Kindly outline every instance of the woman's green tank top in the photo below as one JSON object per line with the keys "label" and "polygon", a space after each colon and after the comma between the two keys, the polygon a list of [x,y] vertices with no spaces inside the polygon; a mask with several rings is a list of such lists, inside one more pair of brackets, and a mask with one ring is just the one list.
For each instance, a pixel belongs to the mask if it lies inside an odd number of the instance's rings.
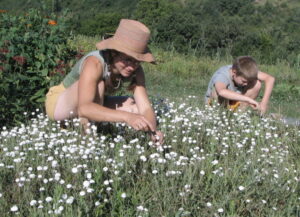
{"label": "woman's green tank top", "polygon": [[80,74],[82,70],[83,64],[86,58],[90,56],[94,56],[99,59],[99,60],[102,64],[103,68],[103,79],[104,79],[110,76],[110,72],[108,70],[108,66],[103,57],[103,51],[99,50],[95,50],[97,51],[92,51],[87,54],[80,59],[74,66],[71,71],[72,72],[69,72],[63,80],[62,82],[65,88],[67,88],[69,87],[79,79]]}

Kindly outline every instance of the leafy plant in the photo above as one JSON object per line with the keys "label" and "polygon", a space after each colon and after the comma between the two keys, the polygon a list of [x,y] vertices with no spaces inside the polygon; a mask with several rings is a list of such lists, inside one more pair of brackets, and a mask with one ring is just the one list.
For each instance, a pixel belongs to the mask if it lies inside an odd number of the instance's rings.
{"label": "leafy plant", "polygon": [[0,126],[6,125],[7,126],[22,120],[23,112],[33,110],[34,108],[41,107],[46,92],[49,86],[54,84],[54,78],[63,74],[68,68],[71,59],[75,56],[76,52],[67,48],[67,40],[70,34],[67,30],[66,19],[66,13],[59,17],[56,17],[52,14],[45,16],[39,10],[31,9],[25,14],[17,16],[6,13],[1,13],[0,18],[0,77],[0,102],[1,106],[0,111]]}

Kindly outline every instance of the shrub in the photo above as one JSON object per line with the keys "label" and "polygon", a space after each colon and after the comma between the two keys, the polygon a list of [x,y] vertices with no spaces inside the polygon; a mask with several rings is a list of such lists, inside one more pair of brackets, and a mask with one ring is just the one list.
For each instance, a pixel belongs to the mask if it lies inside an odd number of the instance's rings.
{"label": "shrub", "polygon": [[171,2],[167,0],[141,0],[137,5],[136,9],[134,13],[133,18],[139,20],[145,24],[151,29],[152,33],[152,40],[159,44],[162,47],[170,47],[168,46],[174,47],[178,51],[187,52],[191,48],[197,48],[198,44],[200,40],[197,34],[199,29],[198,20],[191,14],[183,8],[179,4],[175,2]]}
{"label": "shrub", "polygon": [[112,13],[110,12],[106,13],[101,13],[90,19],[84,20],[81,21],[81,25],[77,31],[81,34],[92,36],[98,35],[113,34],[115,31],[118,25],[121,18],[123,18],[121,13],[114,12]]}
{"label": "shrub", "polygon": [[77,53],[67,48],[67,40],[70,35],[67,30],[64,16],[55,18],[53,14],[49,16],[44,16],[38,10],[30,9],[27,14],[15,16],[8,13],[1,13],[0,18],[0,77],[0,126],[8,126],[13,124],[22,120],[24,111],[30,111],[37,107],[41,107],[46,92],[48,88],[55,80],[54,78],[63,74],[68,67],[69,60]]}

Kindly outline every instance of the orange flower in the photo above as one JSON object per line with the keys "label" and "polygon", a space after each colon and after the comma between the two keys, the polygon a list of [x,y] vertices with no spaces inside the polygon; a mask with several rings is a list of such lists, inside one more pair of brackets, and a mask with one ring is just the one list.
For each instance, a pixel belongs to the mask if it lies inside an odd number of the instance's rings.
{"label": "orange flower", "polygon": [[57,23],[55,20],[50,20],[49,19],[48,24],[53,26],[58,24]]}
{"label": "orange flower", "polygon": [[8,10],[4,10],[0,9],[0,13],[6,13],[7,11]]}

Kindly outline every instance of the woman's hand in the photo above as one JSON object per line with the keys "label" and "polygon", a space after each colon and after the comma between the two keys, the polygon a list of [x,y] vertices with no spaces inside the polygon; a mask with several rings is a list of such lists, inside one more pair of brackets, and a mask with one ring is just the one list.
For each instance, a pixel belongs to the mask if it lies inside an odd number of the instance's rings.
{"label": "woman's hand", "polygon": [[160,145],[163,144],[164,140],[164,134],[160,131],[153,131],[155,132],[151,132],[151,140],[156,143],[158,142]]}
{"label": "woman's hand", "polygon": [[143,116],[139,114],[129,113],[128,112],[128,116],[125,121],[128,125],[132,127],[136,130],[147,131],[155,131],[154,128],[154,126]]}

